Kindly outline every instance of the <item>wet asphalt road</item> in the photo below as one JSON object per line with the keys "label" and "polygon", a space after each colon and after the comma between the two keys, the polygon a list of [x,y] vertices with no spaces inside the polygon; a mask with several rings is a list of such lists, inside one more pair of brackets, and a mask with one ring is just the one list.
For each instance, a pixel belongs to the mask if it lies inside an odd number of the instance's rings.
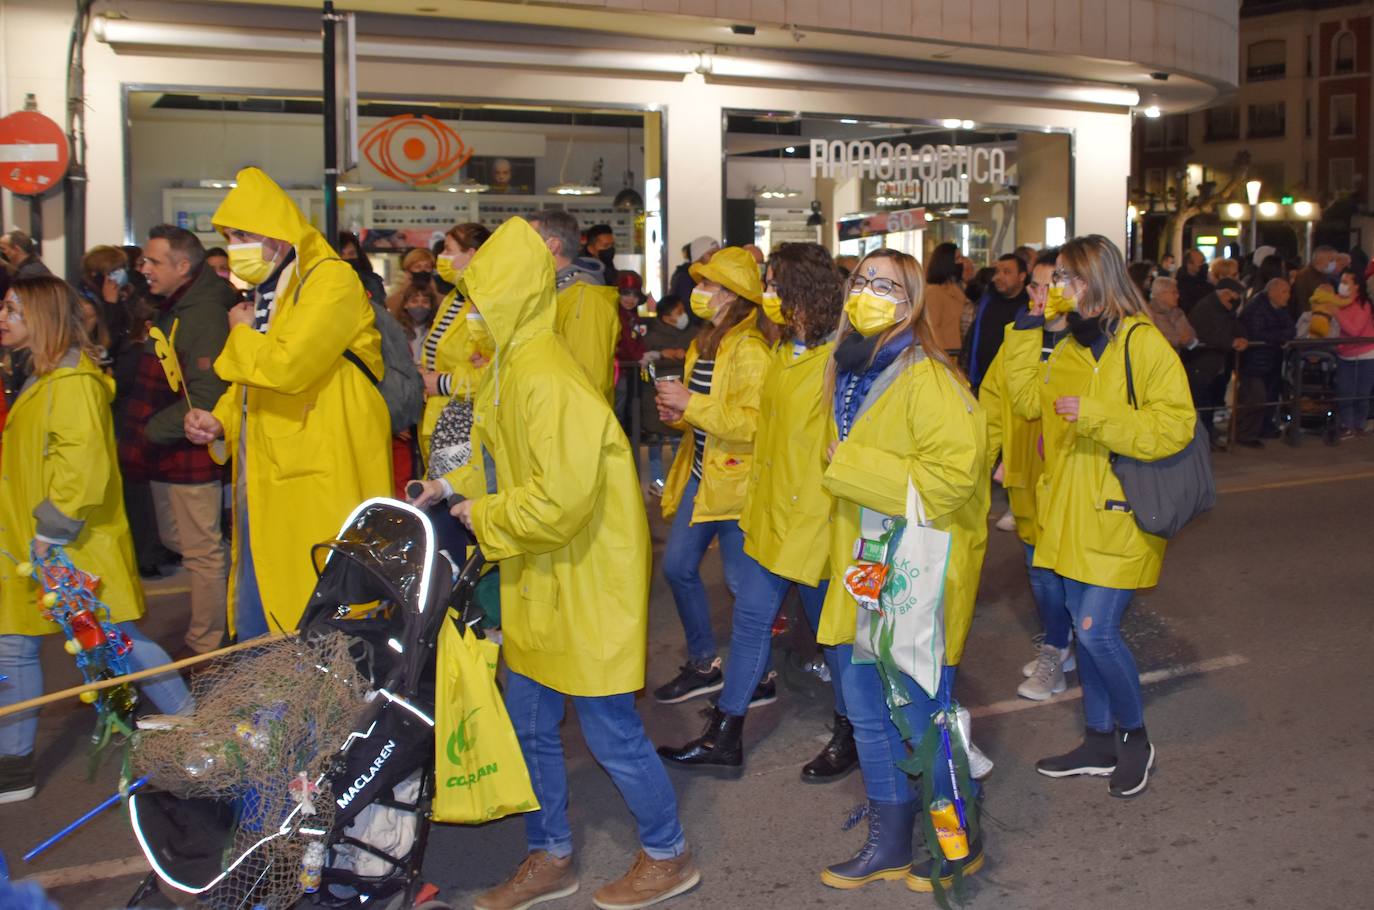
{"label": "wet asphalt road", "polygon": [[[1374,679],[1369,658],[1374,641],[1374,440],[1360,440],[1335,450],[1316,444],[1218,456],[1219,505],[1170,547],[1161,586],[1138,596],[1125,625],[1142,671],[1166,678],[1146,687],[1147,723],[1159,757],[1148,793],[1132,801],[1110,799],[1102,778],[1053,781],[1034,774],[1034,759],[1074,745],[1081,729],[1080,704],[1072,698],[1036,706],[1014,697],[1035,625],[1017,540],[993,530],[977,616],[960,676],[960,699],[975,710],[974,739],[997,762],[984,803],[988,864],[968,885],[970,908],[1356,908],[1374,906]],[[797,668],[812,652],[796,599],[785,607],[792,626],[774,660],[781,673],[778,703],[752,711],[746,725],[746,773],[738,782],[672,772],[686,829],[705,877],[700,888],[670,904],[677,908],[920,907],[934,902],[895,883],[879,883],[857,892],[835,892],[819,884],[819,869],[852,854],[863,832],[839,830],[846,813],[863,798],[858,774],[825,787],[804,785],[797,771],[825,742],[831,707],[827,686]],[[90,781],[84,752],[90,709],[69,705],[44,712],[39,738],[40,794],[29,802],[0,807],[0,846],[16,877],[37,873],[61,907],[78,910],[121,907],[139,878],[137,848],[121,814],[112,812],[26,868],[19,854],[112,791],[115,768],[105,767]],[[547,905],[551,910],[591,906],[591,892],[629,867],[636,844],[633,822],[611,783],[585,752],[573,711],[565,727],[582,893]],[[518,817],[476,828],[441,826],[433,834],[424,872],[457,907],[505,877],[523,857],[523,827]],[[650,687],[673,675],[682,653],[681,631],[666,586],[656,577],[651,607]],[[677,744],[699,731],[701,701],[667,708],[641,698],[640,711],[655,742]],[[154,584],[149,631],[174,645],[186,600],[183,574]],[[706,557],[720,642],[728,642],[728,602],[714,551]],[[76,680],[55,641],[44,653],[50,689]],[[663,524],[654,522],[656,547],[662,544]]]}

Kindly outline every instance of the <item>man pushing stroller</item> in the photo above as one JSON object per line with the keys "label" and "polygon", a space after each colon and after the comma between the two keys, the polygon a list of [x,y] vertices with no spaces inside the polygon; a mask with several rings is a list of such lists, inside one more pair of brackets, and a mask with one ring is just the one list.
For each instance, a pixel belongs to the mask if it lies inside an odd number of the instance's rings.
{"label": "man pushing stroller", "polygon": [[568,697],[572,697],[589,750],[614,781],[636,819],[642,848],[627,875],[596,892],[593,903],[604,910],[646,907],[690,890],[701,880],[679,822],[674,790],[634,708],[634,693],[644,686],[651,555],[648,525],[629,444],[604,397],[592,387],[553,330],[555,311],[554,263],[545,242],[523,219],[511,218],[481,248],[463,273],[460,290],[480,315],[469,330],[489,334],[496,351],[492,367],[485,371],[474,400],[473,457],[468,465],[437,481],[427,481],[416,505],[425,506],[455,492],[467,497],[452,513],[473,531],[487,559],[500,564],[504,655],[510,671],[504,695],[541,809],[525,816],[529,854],[509,880],[476,899],[476,910],[513,910],[574,893],[580,887],[573,862],[565,758],[559,730]]}

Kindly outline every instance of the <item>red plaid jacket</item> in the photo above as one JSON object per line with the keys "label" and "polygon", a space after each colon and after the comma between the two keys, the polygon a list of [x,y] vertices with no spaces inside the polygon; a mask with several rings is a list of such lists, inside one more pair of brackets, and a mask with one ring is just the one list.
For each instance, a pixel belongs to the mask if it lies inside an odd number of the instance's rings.
{"label": "red plaid jacket", "polygon": [[195,445],[185,440],[169,445],[150,442],[145,436],[145,427],[151,417],[177,401],[181,393],[171,391],[159,359],[146,347],[140,359],[134,383],[125,401],[119,443],[119,458],[125,479],[137,482],[153,481],[184,484],[222,481],[224,469],[210,457],[207,447]]}

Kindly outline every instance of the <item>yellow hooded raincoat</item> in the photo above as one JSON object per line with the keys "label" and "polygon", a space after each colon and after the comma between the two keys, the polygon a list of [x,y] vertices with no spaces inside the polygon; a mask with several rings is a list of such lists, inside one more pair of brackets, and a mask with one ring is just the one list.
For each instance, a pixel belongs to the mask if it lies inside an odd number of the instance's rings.
{"label": "yellow hooded raincoat", "polygon": [[[942,364],[923,356],[914,361],[910,350],[898,361],[910,364],[855,422],[847,439],[840,443],[824,476],[825,488],[837,499],[830,535],[831,578],[818,633],[818,643],[831,646],[854,641],[858,605],[843,585],[843,573],[853,562],[854,541],[860,536],[860,507],[891,515],[905,514],[908,481],[917,487],[929,524],[952,535],[944,592],[946,665],[956,665],[960,662],[973,614],[981,569],[986,549],[990,489],[987,477],[987,434],[985,414],[961,378]],[[830,439],[838,437],[832,417]]]}
{"label": "yellow hooded raincoat", "polygon": [[[282,190],[260,169],[246,168],[213,218],[219,230],[232,228],[291,242],[298,258],[280,282],[267,333],[245,326],[233,328],[214,368],[231,385],[213,410],[225,429],[225,454],[234,457],[235,486],[245,480],[248,521],[258,584],[271,631],[289,631],[296,626],[315,581],[310,547],[335,536],[350,511],[366,498],[389,495],[392,485],[389,417],[386,404],[370,379],[343,355],[350,350],[379,379],[383,373],[380,338],[362,283]],[[237,570],[230,573],[230,626],[232,630]],[[233,566],[239,566],[241,534],[233,540]]]}
{"label": "yellow hooded raincoat", "polygon": [[1041,423],[1040,419],[1028,420],[1016,414],[1006,386],[1006,345],[1000,348],[980,386],[978,396],[987,416],[989,469],[994,470],[1000,457],[1003,468],[1002,484],[1007,491],[1018,535],[1024,543],[1034,547],[1036,540],[1036,486],[1044,468],[1044,459],[1040,449]]}
{"label": "yellow hooded raincoat", "polygon": [[[0,547],[20,560],[28,557],[36,529],[35,510],[43,503],[71,521],[85,522],[65,551],[78,568],[102,579],[97,594],[110,608],[114,622],[136,619],[144,613],[144,600],[125,511],[111,413],[114,383],[83,355],[71,366],[62,366],[41,377],[19,395],[9,413],[0,444]],[[39,601],[43,593],[36,581],[18,576],[14,561],[0,558],[0,634],[41,635],[60,631],[57,625],[41,618]]]}
{"label": "yellow hooded raincoat", "polygon": [[617,288],[577,281],[557,292],[555,331],[566,343],[575,361],[582,369],[596,390],[601,393],[609,404],[614,405],[615,350],[620,336],[619,293]]}
{"label": "yellow hooded raincoat", "polygon": [[821,484],[831,420],[823,391],[824,375],[834,344],[822,344],[794,356],[792,343],[784,342],[774,350],[763,382],[753,464],[739,523],[745,535],[744,551],[766,569],[784,578],[813,587],[827,576],[830,515],[834,501]]}
{"label": "yellow hooded raincoat", "polygon": [[[1008,330],[1005,343],[1007,386],[1018,414],[1028,419],[1042,418],[1046,463],[1036,491],[1038,533],[1034,564],[1083,583],[1119,589],[1149,588],[1158,582],[1166,541],[1139,529],[1109,461],[1113,452],[1148,461],[1167,457],[1181,451],[1193,437],[1196,420],[1186,375],[1176,351],[1145,315],[1129,316],[1112,336],[1100,360],[1072,339],[1061,341],[1045,363],[1040,360],[1042,329]],[[1127,399],[1123,340],[1133,324],[1143,326],[1131,339],[1131,356],[1139,409],[1133,409]],[[1079,419],[1073,423],[1054,413],[1054,400],[1066,396],[1080,397]]]}
{"label": "yellow hooded raincoat", "polygon": [[[681,422],[674,425],[685,432],[666,480],[661,513],[669,520],[676,512],[691,474],[694,455],[692,428],[700,428],[707,433],[703,455],[702,477],[694,503],[692,523],[739,519],[753,462],[755,435],[758,427],[760,394],[771,356],[767,341],[755,325],[755,318],[749,318],[728,330],[718,343],[709,395],[693,394]],[[688,348],[683,377],[688,379],[699,356],[695,339]]]}
{"label": "yellow hooded raincoat", "polygon": [[[422,460],[428,461],[431,439],[440,414],[451,397],[471,398],[475,391],[482,367],[472,364],[472,355],[478,352],[489,359],[493,352],[480,350],[469,334],[466,317],[473,307],[465,300],[458,299],[456,288],[444,300],[439,310],[440,315],[452,307],[458,307],[458,312],[437,342],[435,357],[432,362],[423,364],[424,368],[451,375],[451,395],[447,397],[439,395],[427,397],[419,428],[419,441]],[[431,328],[431,335],[438,328]]]}
{"label": "yellow hooded raincoat", "polygon": [[495,494],[487,494],[479,457],[446,478],[456,491],[476,500],[471,514],[476,535],[487,558],[500,563],[504,656],[511,669],[559,692],[577,696],[604,696],[637,691],[644,686],[651,551],[647,519],[629,444],[608,404],[580,371],[564,343],[554,334],[555,300],[553,260],[539,235],[523,219],[511,218],[478,251],[462,277],[466,294],[480,311],[498,346],[492,365],[483,372],[474,403],[474,440],[495,462]]}

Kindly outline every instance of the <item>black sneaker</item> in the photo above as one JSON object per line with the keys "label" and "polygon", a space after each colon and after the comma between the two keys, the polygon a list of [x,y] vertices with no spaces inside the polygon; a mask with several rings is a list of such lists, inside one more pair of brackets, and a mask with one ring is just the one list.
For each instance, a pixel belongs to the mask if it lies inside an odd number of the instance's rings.
{"label": "black sneaker", "polygon": [[719,691],[723,688],[723,674],[721,670],[721,661],[718,657],[712,659],[709,664],[701,665],[690,661],[682,666],[677,677],[654,691],[655,700],[664,704],[676,704],[703,695]]}
{"label": "black sneaker", "polygon": [[1134,730],[1117,730],[1117,764],[1110,777],[1109,792],[1113,797],[1128,798],[1141,794],[1147,788],[1149,776],[1155,757],[1155,751],[1147,736],[1145,727]]}
{"label": "black sneaker", "polygon": [[1117,751],[1114,733],[1086,729],[1083,743],[1068,753],[1039,760],[1036,764],[1036,770],[1043,775],[1055,778],[1084,775],[1095,776],[1107,776],[1112,774],[1117,765]]}
{"label": "black sneaker", "polygon": [[9,755],[0,755],[0,804],[27,800],[36,794],[36,786],[33,771],[33,757],[31,753],[23,756]]}

